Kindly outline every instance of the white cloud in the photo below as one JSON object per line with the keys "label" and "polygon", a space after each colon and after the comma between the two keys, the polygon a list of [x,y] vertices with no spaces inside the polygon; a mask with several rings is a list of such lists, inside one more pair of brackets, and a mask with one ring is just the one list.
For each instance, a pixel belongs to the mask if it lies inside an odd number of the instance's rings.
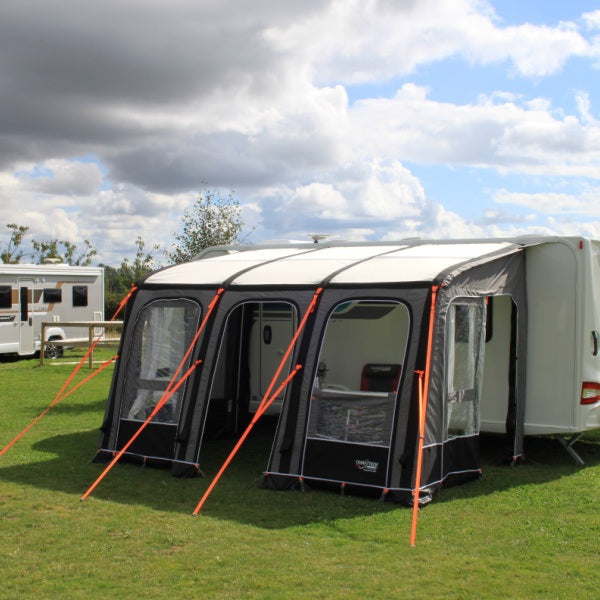
{"label": "white cloud", "polygon": [[296,236],[301,236],[315,229],[316,225],[320,226],[319,233],[331,233],[327,228],[334,228],[345,237],[351,232],[354,237],[359,230],[369,232],[378,230],[387,223],[407,219],[419,214],[421,206],[425,200],[423,188],[418,180],[398,162],[382,164],[377,161],[369,163],[365,161],[345,164],[327,173],[327,179],[291,188],[272,188],[266,195],[262,194],[264,228],[273,233],[279,227],[290,230]]}
{"label": "white cloud", "polygon": [[525,224],[534,222],[537,218],[537,214],[533,213],[522,215],[516,214],[507,210],[487,209],[483,211],[483,217],[477,221],[479,224],[485,226],[495,226],[510,225],[520,223]]}
{"label": "white cloud", "polygon": [[[461,105],[438,102],[429,99],[425,88],[411,84],[405,84],[392,99],[368,99],[357,102],[351,113],[354,137],[362,140],[367,153],[383,156],[400,156],[405,160],[429,164],[453,164],[512,170],[517,172],[559,175],[581,174],[593,178],[600,177],[600,126],[586,115],[587,123],[583,123],[574,116],[555,114],[548,99],[538,99],[521,106],[512,101],[496,102],[491,98],[481,96],[479,104]],[[577,93],[581,109],[586,106],[581,103],[582,95]]]}
{"label": "white cloud", "polygon": [[[181,215],[204,185],[237,192],[254,241],[267,237],[299,237],[316,230],[356,239],[411,235],[463,237],[551,225],[508,211],[482,210],[469,220],[447,205],[432,202],[412,165],[443,165],[530,176],[598,179],[600,172],[600,125],[594,115],[595,93],[591,83],[565,89],[561,105],[540,88],[475,89],[472,102],[439,102],[440,91],[410,81],[424,66],[449,59],[533,81],[561,73],[573,58],[598,60],[600,43],[594,36],[600,25],[600,11],[586,13],[580,21],[541,26],[526,24],[504,26],[489,2],[478,0],[318,0],[245,3],[235,0],[224,3],[176,0],[166,9],[164,3],[107,0],[101,5],[65,0],[61,11],[43,1],[0,5],[0,76],[3,82],[0,118],[0,222],[28,223],[37,237],[71,236],[74,242],[89,238],[99,247],[101,260],[115,262],[131,251],[136,236],[166,244],[178,226]],[[566,194],[562,211],[551,194],[537,198],[501,191],[494,201],[547,214],[596,216],[593,198]],[[348,84],[399,81],[396,95],[366,91],[362,100],[349,102]]]}
{"label": "white cloud", "polygon": [[600,189],[595,189],[578,196],[565,193],[532,193],[512,192],[505,190],[498,190],[494,196],[494,202],[500,204],[522,206],[549,215],[574,215],[596,218],[600,218],[600,203],[597,199],[600,195]]}
{"label": "white cloud", "polygon": [[94,162],[84,162],[61,159],[51,159],[38,165],[28,172],[19,171],[19,178],[24,181],[25,186],[34,193],[73,196],[92,194],[98,191],[102,184],[103,174],[98,164]]}
{"label": "white cloud", "polygon": [[589,94],[587,91],[580,90],[576,92],[575,97],[576,104],[581,118],[582,123],[597,126],[598,124],[597,120],[592,116],[591,111],[591,102]]}
{"label": "white cloud", "polygon": [[[518,26],[502,27],[489,4],[476,0],[421,0],[417,2],[337,1],[323,5],[321,10],[304,16],[288,24],[271,27],[265,33],[266,40],[278,51],[301,57],[313,66],[318,81],[355,83],[384,80],[395,76],[413,73],[421,65],[460,55],[477,64],[486,64],[511,61],[516,72],[523,76],[546,76],[560,70],[571,56],[592,56],[595,50],[580,33],[574,23],[562,22],[553,27],[524,24]],[[593,22],[595,17],[589,16],[587,22]]]}
{"label": "white cloud", "polygon": [[595,11],[587,12],[582,15],[582,18],[586,25],[588,29],[592,30],[596,29],[600,30],[600,9]]}

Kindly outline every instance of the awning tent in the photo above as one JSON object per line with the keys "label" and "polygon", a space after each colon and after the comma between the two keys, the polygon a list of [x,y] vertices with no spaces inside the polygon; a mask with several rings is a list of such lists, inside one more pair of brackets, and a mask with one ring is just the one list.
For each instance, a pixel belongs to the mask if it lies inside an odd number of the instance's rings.
{"label": "awning tent", "polygon": [[409,501],[414,487],[419,405],[419,374],[426,370],[432,290],[436,289],[422,483],[425,496],[441,485],[479,476],[478,405],[483,386],[486,333],[489,329],[494,298],[501,298],[511,343],[499,351],[507,364],[506,389],[507,432],[511,437],[513,458],[522,454],[526,307],[522,245],[498,241],[446,242],[409,240],[393,243],[336,243],[214,248],[196,260],[156,272],[141,283],[129,305],[120,354],[105,415],[99,457],[110,456],[124,445],[166,388],[218,289],[224,289],[217,307],[186,362],[203,362],[127,452],[127,457],[168,462],[176,475],[195,473],[202,467],[202,440],[220,430],[238,433],[247,421],[257,395],[260,401],[261,381],[272,376],[280,348],[304,314],[317,288],[322,288],[317,307],[300,336],[286,370],[299,363],[303,368],[282,394],[278,424],[264,479],[270,487],[285,488],[302,481],[381,490],[388,497]]}

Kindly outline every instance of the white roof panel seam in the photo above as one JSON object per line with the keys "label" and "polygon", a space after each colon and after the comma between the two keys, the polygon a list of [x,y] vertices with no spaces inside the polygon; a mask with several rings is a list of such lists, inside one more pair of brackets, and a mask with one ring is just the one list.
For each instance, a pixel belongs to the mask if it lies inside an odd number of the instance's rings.
{"label": "white roof panel seam", "polygon": [[221,285],[226,282],[232,285],[256,286],[275,285],[317,285],[326,280],[334,284],[353,284],[400,283],[432,280],[445,271],[486,255],[497,253],[515,246],[509,242],[446,244],[441,243],[419,244],[415,246],[389,245],[342,246],[318,248],[265,248],[212,257],[178,265],[156,272],[145,281],[149,284],[176,285],[202,284],[207,285]]}

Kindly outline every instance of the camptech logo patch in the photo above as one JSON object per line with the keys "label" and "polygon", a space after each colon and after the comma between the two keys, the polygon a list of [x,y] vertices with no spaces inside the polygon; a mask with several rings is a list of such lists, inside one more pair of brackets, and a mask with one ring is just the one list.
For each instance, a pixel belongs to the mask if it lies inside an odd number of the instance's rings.
{"label": "camptech logo patch", "polygon": [[372,461],[367,459],[355,459],[355,465],[359,470],[370,473],[376,473],[378,469],[379,462]]}

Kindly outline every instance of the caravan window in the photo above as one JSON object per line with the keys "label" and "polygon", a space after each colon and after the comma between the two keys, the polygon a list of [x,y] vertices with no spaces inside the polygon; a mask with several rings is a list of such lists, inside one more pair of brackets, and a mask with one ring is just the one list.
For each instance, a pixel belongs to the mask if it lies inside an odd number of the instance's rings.
{"label": "caravan window", "polygon": [[485,316],[484,299],[477,298],[473,299],[461,299],[452,303],[448,309],[447,385],[446,433],[448,438],[464,435],[476,434],[479,429],[479,406],[483,369],[483,345],[485,338]]}
{"label": "caravan window", "polygon": [[[128,363],[128,370],[120,416],[127,419],[143,421],[147,418],[163,395],[176,372],[197,330],[200,316],[200,308],[196,302],[184,299],[154,301],[142,310],[135,325],[131,359]],[[181,400],[185,386],[181,386],[154,418],[152,422],[178,423]],[[179,374],[183,374],[189,366],[189,357]]]}
{"label": "caravan window", "polygon": [[342,303],[336,307],[329,318],[319,358],[311,405],[308,436],[320,439],[380,445],[389,445],[392,418],[404,360],[409,330],[409,313],[407,307],[399,302],[356,300]]}
{"label": "caravan window", "polygon": [[10,309],[12,306],[12,290],[11,286],[2,285],[0,288],[0,308],[5,309]]}
{"label": "caravan window", "polygon": [[60,303],[62,300],[62,290],[59,288],[45,288],[43,291],[43,301],[45,304],[52,303]]}
{"label": "caravan window", "polygon": [[78,285],[73,285],[72,296],[73,307],[84,307],[88,306],[88,286]]}

